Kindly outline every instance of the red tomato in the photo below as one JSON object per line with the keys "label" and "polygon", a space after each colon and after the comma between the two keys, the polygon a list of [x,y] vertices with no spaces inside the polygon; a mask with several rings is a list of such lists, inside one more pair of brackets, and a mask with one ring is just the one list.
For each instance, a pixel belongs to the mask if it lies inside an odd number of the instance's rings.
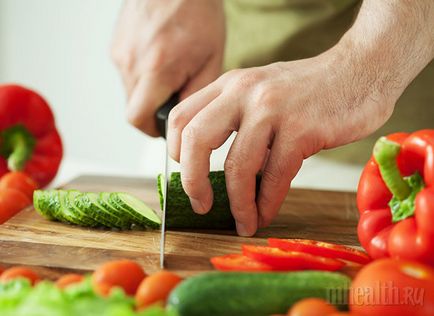
{"label": "red tomato", "polygon": [[308,298],[297,302],[297,303],[292,306],[287,315],[290,316],[326,316],[333,313],[337,312],[337,309],[326,301],[322,299],[318,298]]}
{"label": "red tomato", "polygon": [[141,283],[135,295],[136,305],[140,310],[146,307],[159,302],[165,304],[170,293],[182,280],[182,278],[175,274],[168,271],[163,270],[145,278]]}
{"label": "red tomato", "polygon": [[37,183],[29,176],[22,172],[10,172],[4,175],[0,180],[0,189],[15,189],[22,192],[28,197],[31,202],[33,198],[33,191],[37,189],[38,187]]}
{"label": "red tomato", "polygon": [[29,280],[30,280],[31,284],[34,285],[39,281],[39,277],[35,272],[28,268],[24,267],[13,267],[8,269],[7,269],[2,273],[0,277],[0,281],[1,283],[5,283],[11,280],[19,278],[25,278]]}
{"label": "red tomato", "polygon": [[271,266],[275,270],[287,271],[296,270],[305,270],[307,269],[316,270],[335,271],[341,269],[345,264],[338,260],[312,255],[311,254],[293,251],[285,251],[278,248],[262,246],[244,245],[242,247],[244,255],[253,259]]}
{"label": "red tomato", "polygon": [[362,251],[347,246],[324,242],[312,240],[304,239],[283,239],[269,238],[268,243],[271,247],[275,247],[287,251],[294,251],[303,252],[324,257],[336,259],[342,259],[344,260],[362,264],[365,264],[371,261],[370,257]]}
{"label": "red tomato", "polygon": [[110,294],[112,287],[120,287],[129,295],[134,295],[139,285],[146,275],[141,266],[134,262],[129,260],[119,260],[117,261],[112,261],[104,264],[94,271],[92,278],[93,287],[96,292],[103,296],[107,296]]}
{"label": "red tomato", "polygon": [[430,267],[416,262],[392,259],[379,259],[363,268],[356,276],[352,284],[350,295],[350,310],[362,316],[383,316],[387,315],[402,316],[430,316],[434,315],[434,269]]}
{"label": "red tomato", "polygon": [[15,215],[20,211],[31,204],[31,202],[25,194],[17,190],[13,189],[2,189],[0,192],[0,225],[7,221]]}
{"label": "red tomato", "polygon": [[271,271],[272,267],[264,263],[260,262],[248,257],[241,254],[230,254],[211,258],[210,260],[215,269],[222,271]]}
{"label": "red tomato", "polygon": [[78,274],[74,274],[70,273],[72,274],[66,274],[59,278],[56,282],[56,286],[62,289],[66,288],[67,287],[72,284],[80,283],[84,278],[82,275]]}

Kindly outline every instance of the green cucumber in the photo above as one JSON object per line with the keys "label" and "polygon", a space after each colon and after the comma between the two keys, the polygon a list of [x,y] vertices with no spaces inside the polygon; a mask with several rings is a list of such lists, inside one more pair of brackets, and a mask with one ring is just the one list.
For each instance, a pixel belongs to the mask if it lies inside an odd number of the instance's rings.
{"label": "green cucumber", "polygon": [[299,272],[279,273],[247,273],[225,272],[210,272],[191,277],[184,281],[172,291],[168,301],[169,309],[175,311],[181,316],[211,315],[216,316],[222,315],[227,316],[235,315],[240,316],[258,316],[276,314],[286,314],[289,308],[296,302],[304,298],[314,297],[326,299],[332,304],[344,309],[346,308],[348,289],[351,281],[349,277],[339,273],[312,271],[303,271]]}
{"label": "green cucumber", "polygon": [[71,194],[77,195],[81,192],[74,190],[59,190],[58,192],[60,200],[61,206],[61,215],[68,223],[86,227],[90,225],[82,218],[82,213],[77,209],[73,205],[71,201]]}
{"label": "green cucumber", "polygon": [[87,193],[83,193],[77,196],[74,202],[76,207],[84,212],[95,220],[100,223],[107,227],[114,228],[124,229],[129,227],[129,224],[123,221],[119,218],[114,215],[109,211],[103,207],[98,203],[98,194],[89,192]]}
{"label": "green cucumber", "polygon": [[51,220],[57,220],[87,227],[105,227],[121,229],[131,229],[133,225],[149,228],[158,228],[161,224],[161,219],[158,214],[139,199],[127,193],[113,193],[103,192],[98,194],[89,192],[84,193],[74,190],[36,190],[34,196],[34,201],[35,209],[43,216]]}
{"label": "green cucumber", "polygon": [[151,208],[144,203],[139,199],[129,194],[125,193],[111,193],[110,195],[109,202],[112,207],[119,210],[123,210],[129,214],[134,220],[135,224],[148,228],[159,228],[161,224],[161,219],[159,215]]}
{"label": "green cucumber", "polygon": [[33,204],[36,211],[44,217],[50,220],[55,220],[56,218],[54,215],[54,210],[56,206],[59,202],[57,195],[57,191],[53,190],[35,190],[33,194]]}
{"label": "green cucumber", "polygon": [[[183,189],[179,172],[175,172],[171,173],[170,180],[168,184],[168,194],[166,212],[166,226],[169,228],[193,228],[216,229],[233,229],[236,225],[230,209],[229,200],[227,195],[224,172],[222,171],[214,171],[209,173],[209,177],[214,193],[214,199],[212,208],[207,214],[203,215],[196,214],[192,209],[189,198]],[[160,204],[163,197],[163,186],[165,183],[163,177],[159,175],[158,184],[158,189],[160,196]]]}
{"label": "green cucumber", "polygon": [[110,192],[100,192],[98,196],[98,203],[112,214],[117,217],[121,219],[125,228],[129,229],[135,223],[133,218],[127,213],[122,209],[119,209],[115,208],[111,205],[110,198]]}

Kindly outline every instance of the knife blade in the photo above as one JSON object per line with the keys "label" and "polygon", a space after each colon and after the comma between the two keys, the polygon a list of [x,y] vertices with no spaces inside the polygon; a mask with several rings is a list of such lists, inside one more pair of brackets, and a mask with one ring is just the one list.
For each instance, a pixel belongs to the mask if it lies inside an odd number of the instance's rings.
{"label": "knife blade", "polygon": [[[165,158],[164,163],[165,164],[163,176],[164,181],[163,200],[163,208],[161,222],[160,249],[160,268],[164,269],[165,257],[165,240],[166,228],[165,224],[166,220],[166,215],[167,201],[169,177],[169,166],[168,145],[166,140]],[[166,138],[166,134],[168,127],[168,119],[170,111],[175,107],[178,102],[179,98],[178,94],[175,93],[157,110],[156,115],[156,119],[157,127],[162,137]]]}

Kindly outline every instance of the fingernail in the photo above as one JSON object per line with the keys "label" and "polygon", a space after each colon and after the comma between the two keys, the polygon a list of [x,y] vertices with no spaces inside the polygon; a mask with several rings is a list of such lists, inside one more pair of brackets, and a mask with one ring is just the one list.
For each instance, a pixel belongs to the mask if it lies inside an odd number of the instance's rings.
{"label": "fingernail", "polygon": [[238,222],[237,221],[236,226],[238,235],[244,237],[249,237],[253,235],[249,232],[249,231],[246,225],[242,223]]}
{"label": "fingernail", "polygon": [[206,210],[203,204],[200,200],[192,198],[190,198],[190,202],[192,207],[195,212],[201,214],[206,213]]}

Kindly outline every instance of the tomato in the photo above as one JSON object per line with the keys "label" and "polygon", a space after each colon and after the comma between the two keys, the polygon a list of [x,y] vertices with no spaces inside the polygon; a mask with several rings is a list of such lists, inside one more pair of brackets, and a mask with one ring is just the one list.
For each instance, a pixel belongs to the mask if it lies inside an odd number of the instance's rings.
{"label": "tomato", "polygon": [[170,293],[183,279],[177,275],[173,273],[168,271],[163,270],[145,278],[141,283],[135,295],[136,305],[140,310],[146,307],[159,302],[165,304]]}
{"label": "tomato", "polygon": [[322,299],[318,298],[308,298],[297,302],[291,308],[288,312],[287,316],[326,316],[335,312],[337,312],[337,309],[326,301]]}
{"label": "tomato", "polygon": [[8,269],[7,269],[2,273],[0,277],[0,281],[1,283],[5,283],[11,280],[19,278],[25,278],[29,280],[30,280],[31,284],[34,285],[39,281],[39,277],[35,272],[28,268],[24,267],[13,267]]}
{"label": "tomato", "polygon": [[357,263],[364,264],[369,263],[371,260],[367,254],[362,251],[347,246],[324,242],[312,240],[304,239],[285,239],[269,238],[268,243],[271,247],[275,247],[287,251],[296,251],[303,252],[324,257],[336,259],[341,259]]}
{"label": "tomato", "polygon": [[107,296],[110,294],[112,287],[120,287],[129,295],[134,295],[139,285],[146,275],[141,266],[134,262],[129,260],[119,260],[115,261],[107,262],[94,271],[92,278],[93,289],[102,296]]}
{"label": "tomato", "polygon": [[285,251],[278,248],[263,246],[243,245],[243,255],[271,266],[275,270],[289,271],[292,270],[302,270],[307,269],[318,270],[335,271],[341,269],[345,264],[338,260],[312,255],[311,254],[293,251]]}
{"label": "tomato", "polygon": [[31,202],[25,194],[17,190],[13,189],[2,189],[0,192],[0,225],[7,221],[15,215],[20,211],[31,204]]}
{"label": "tomato", "polygon": [[33,191],[37,189],[38,187],[37,183],[29,176],[22,172],[10,172],[4,175],[0,180],[0,189],[15,189],[22,192],[28,197],[30,201],[33,199]]}
{"label": "tomato", "polygon": [[248,257],[241,254],[230,254],[211,258],[210,260],[215,269],[222,271],[271,271],[272,267],[266,264],[253,259]]}
{"label": "tomato", "polygon": [[67,287],[72,284],[80,283],[84,278],[83,276],[79,274],[75,274],[71,273],[72,274],[66,274],[59,278],[56,282],[56,286],[62,289],[66,288]]}
{"label": "tomato", "polygon": [[363,268],[356,276],[352,284],[350,294],[350,310],[362,316],[368,315],[373,316],[383,316],[387,315],[402,316],[412,315],[417,316],[430,316],[434,315],[434,268],[416,262],[392,259],[389,258],[377,260]]}

